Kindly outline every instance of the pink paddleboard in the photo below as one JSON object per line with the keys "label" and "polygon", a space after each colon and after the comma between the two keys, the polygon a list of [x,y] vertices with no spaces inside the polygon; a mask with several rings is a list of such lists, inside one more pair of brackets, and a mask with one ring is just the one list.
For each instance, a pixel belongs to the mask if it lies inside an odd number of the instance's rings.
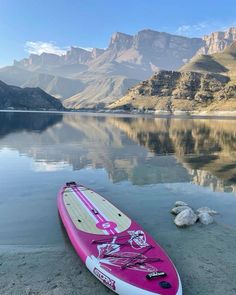
{"label": "pink paddleboard", "polygon": [[65,185],[60,191],[58,195],[58,207],[61,218],[70,239],[76,251],[88,268],[102,283],[115,292],[122,295],[152,295],[156,294],[169,295],[182,295],[182,289],[180,279],[176,269],[168,256],[149,234],[144,231],[142,227],[132,220],[103,197],[90,189],[72,182]]}

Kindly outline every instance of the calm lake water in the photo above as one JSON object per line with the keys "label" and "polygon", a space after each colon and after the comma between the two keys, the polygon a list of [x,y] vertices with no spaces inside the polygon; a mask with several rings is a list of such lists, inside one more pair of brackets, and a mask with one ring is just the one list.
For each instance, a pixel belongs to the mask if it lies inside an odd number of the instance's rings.
{"label": "calm lake water", "polygon": [[157,239],[174,233],[176,230],[169,212],[175,200],[182,200],[197,208],[201,206],[210,206],[222,213],[216,218],[217,222],[236,228],[236,120],[226,119],[189,119],[106,116],[91,114],[63,114],[0,112],[0,244],[13,245],[63,245],[65,236],[57,214],[56,199],[58,190],[65,182],[74,180],[95,189],[137,221]]}

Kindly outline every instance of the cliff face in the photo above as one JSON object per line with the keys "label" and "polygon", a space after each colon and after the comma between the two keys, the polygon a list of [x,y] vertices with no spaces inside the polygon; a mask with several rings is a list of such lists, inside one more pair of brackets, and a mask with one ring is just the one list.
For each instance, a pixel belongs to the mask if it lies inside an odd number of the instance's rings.
{"label": "cliff face", "polygon": [[221,52],[228,47],[235,41],[236,41],[236,27],[233,27],[223,32],[214,32],[211,34],[210,35],[206,35],[202,38],[205,44],[204,45],[201,49],[198,50],[197,55],[202,54],[211,54]]}
{"label": "cliff face", "polygon": [[24,59],[20,61],[15,61],[14,65],[25,69],[34,70],[41,68],[55,66],[55,67],[75,64],[86,65],[84,69],[95,70],[97,71],[103,64],[107,64],[111,62],[115,62],[119,63],[124,62],[134,65],[141,65],[146,67],[145,71],[149,71],[150,75],[152,71],[152,64],[155,68],[176,69],[184,64],[184,60],[191,58],[196,52],[199,49],[204,45],[204,41],[200,38],[189,38],[151,30],[143,30],[134,35],[130,35],[119,32],[113,34],[107,49],[101,49],[95,48],[90,51],[76,47],[71,47],[64,55],[60,56],[54,54],[44,53],[40,55],[31,54],[29,58]]}
{"label": "cliff face", "polygon": [[117,32],[112,35],[108,48],[108,50],[123,51],[130,48],[132,45],[134,36],[126,34],[125,33]]}
{"label": "cliff face", "polygon": [[40,54],[42,55],[31,54],[29,57],[19,61],[14,61],[14,65],[18,67],[21,67],[30,70],[37,70],[39,66],[40,67],[60,66],[65,65],[75,64],[77,63],[81,64],[85,64],[91,59],[92,55],[93,54],[89,51],[85,50],[81,48],[73,47],[72,47],[67,51],[65,55],[61,55],[61,56],[55,54],[45,53]]}
{"label": "cliff face", "polygon": [[[0,69],[0,79],[6,83],[16,85],[22,87],[28,86],[33,87],[39,87],[51,94],[61,99],[67,107],[80,108],[87,108],[105,106],[123,96],[127,90],[138,82],[148,78],[155,72],[162,69],[169,70],[177,70],[184,65],[194,56],[199,57],[200,54],[209,54],[213,52],[220,52],[230,45],[236,38],[236,28],[231,28],[224,32],[217,32],[202,38],[190,38],[147,29],[139,31],[136,35],[131,35],[120,32],[113,34],[106,49],[102,49],[96,48],[89,50],[77,47],[72,47],[62,56],[46,53],[39,55],[32,54],[27,58],[20,61],[15,61],[13,66]],[[219,69],[220,74],[223,69]]]}
{"label": "cliff face", "polygon": [[[133,64],[140,64],[149,66],[149,70],[152,70],[152,65],[157,69],[173,70],[178,68],[195,55],[206,54],[211,54],[221,52],[232,44],[236,39],[236,28],[233,27],[223,32],[214,32],[201,38],[189,38],[151,30],[144,30],[140,31],[135,35],[130,35],[119,32],[113,34],[107,49],[101,49],[95,48],[90,51],[77,47],[71,47],[65,54],[60,56],[55,54],[45,53],[40,55],[32,54],[27,58],[20,61],[15,61],[13,65],[26,69],[35,70],[39,67],[62,66],[76,64],[85,65],[88,67],[98,65],[100,66],[104,63],[108,63],[113,61],[120,62],[127,62]],[[102,54],[104,56],[99,58]]]}
{"label": "cliff face", "polygon": [[200,47],[204,45],[204,42],[199,38],[189,38],[151,30],[143,30],[132,36],[120,33],[114,33],[107,51],[113,51],[112,57],[119,63],[128,63],[136,65],[142,65],[145,69],[145,71],[151,74],[155,69],[176,69],[183,65],[184,61],[192,57]]}
{"label": "cliff face", "polygon": [[7,83],[22,87],[27,86],[33,87],[37,86],[48,92],[48,93],[61,99],[67,107],[80,108],[88,108],[106,105],[124,95],[128,88],[131,87],[140,81],[149,77],[155,71],[162,68],[169,69],[176,69],[183,65],[185,61],[191,58],[204,43],[201,38],[189,38],[151,30],[143,30],[134,35],[130,35],[119,32],[112,35],[108,47],[104,49],[95,48],[90,51],[80,48],[72,47],[62,56],[44,53],[40,55],[31,54],[29,57],[19,61],[15,61],[12,67],[0,69],[0,79]]}
{"label": "cliff face", "polygon": [[64,108],[59,100],[51,96],[39,88],[22,88],[14,86],[10,86],[0,81],[0,109],[4,109],[37,110],[63,110]]}

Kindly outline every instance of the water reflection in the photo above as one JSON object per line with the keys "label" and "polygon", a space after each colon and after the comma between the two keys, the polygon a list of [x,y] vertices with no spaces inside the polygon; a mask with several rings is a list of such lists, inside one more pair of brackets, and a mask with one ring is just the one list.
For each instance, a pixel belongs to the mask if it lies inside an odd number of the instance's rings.
{"label": "water reflection", "polygon": [[221,191],[235,191],[236,175],[236,121],[232,120],[210,120],[196,119],[192,120],[188,119],[150,119],[140,118],[125,120],[113,118],[113,124],[119,128],[125,131],[128,136],[140,144],[146,147],[155,154],[175,154],[176,159],[186,168],[188,172],[192,177],[192,181],[197,184],[210,187],[214,190]]}
{"label": "water reflection", "polygon": [[31,131],[40,133],[44,131],[49,127],[61,121],[63,117],[62,114],[42,113],[19,112],[0,112],[0,138],[5,136],[8,134],[12,133],[25,131],[29,132]]}
{"label": "water reflection", "polygon": [[220,191],[236,191],[236,120],[217,120],[158,118],[153,119],[147,118],[126,118],[110,116],[97,116],[74,114],[57,115],[53,114],[27,113],[0,113],[0,149],[4,147],[18,150],[21,154],[25,154],[35,159],[36,163],[34,167],[35,171],[54,171],[58,169],[68,169],[68,165],[75,170],[87,167],[104,168],[112,181],[117,182],[128,180],[137,185],[191,181],[196,184],[209,187],[213,190]]}

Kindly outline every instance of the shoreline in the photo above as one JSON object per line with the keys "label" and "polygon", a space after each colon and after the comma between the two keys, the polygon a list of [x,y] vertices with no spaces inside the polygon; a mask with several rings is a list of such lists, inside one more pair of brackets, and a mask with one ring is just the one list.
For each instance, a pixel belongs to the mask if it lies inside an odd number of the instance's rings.
{"label": "shoreline", "polygon": [[[77,255],[66,237],[64,245],[60,246],[54,245],[50,246],[10,245],[0,245],[0,258],[1,256],[0,269],[1,274],[0,281],[0,288],[4,295],[20,295],[24,294],[31,295],[88,295],[97,295],[114,294],[90,273]],[[236,269],[235,250],[236,246],[235,233],[235,229],[216,222],[209,226],[203,226],[198,224],[193,227],[182,229],[175,228],[170,235],[164,231],[160,230],[154,233],[154,237],[160,244],[172,259],[177,268],[180,275],[183,286],[183,291],[185,295],[207,294],[222,295],[220,294],[230,295],[236,293]]]}
{"label": "shoreline", "polygon": [[235,119],[236,121],[236,111],[224,111],[206,112],[202,112],[176,111],[173,113],[166,111],[144,112],[129,112],[119,111],[121,112],[113,111],[101,110],[96,111],[90,110],[85,111],[85,110],[58,111],[30,110],[0,110],[0,112],[6,112],[13,113],[11,112],[20,113],[37,113],[70,114],[92,115],[91,114],[98,116],[109,116],[111,115],[119,117],[137,117],[160,118],[170,118],[193,119]]}

